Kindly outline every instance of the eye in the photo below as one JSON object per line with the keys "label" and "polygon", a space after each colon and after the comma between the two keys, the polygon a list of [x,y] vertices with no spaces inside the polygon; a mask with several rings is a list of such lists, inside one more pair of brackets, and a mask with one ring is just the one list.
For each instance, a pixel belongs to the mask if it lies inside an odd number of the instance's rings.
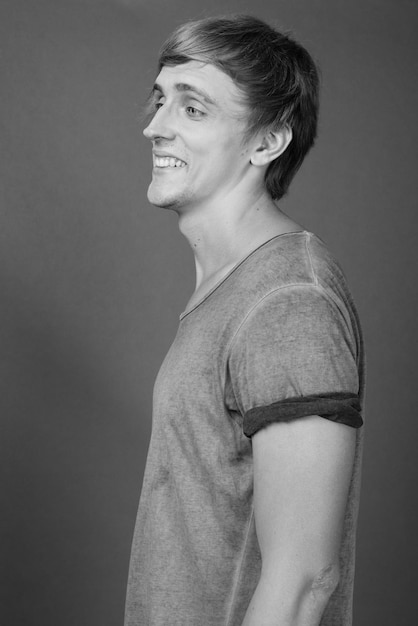
{"label": "eye", "polygon": [[186,107],[186,111],[190,118],[199,118],[205,115],[204,113],[195,107],[190,105]]}
{"label": "eye", "polygon": [[161,94],[157,94],[153,93],[148,99],[145,107],[144,112],[146,116],[152,118],[156,113],[164,104],[164,99]]}

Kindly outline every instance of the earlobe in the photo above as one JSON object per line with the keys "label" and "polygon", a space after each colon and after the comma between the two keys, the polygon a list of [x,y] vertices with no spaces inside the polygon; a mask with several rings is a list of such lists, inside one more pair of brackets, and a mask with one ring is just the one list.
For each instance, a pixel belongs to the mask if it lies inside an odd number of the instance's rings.
{"label": "earlobe", "polygon": [[260,166],[268,165],[271,162],[277,158],[286,150],[292,139],[292,131],[290,127],[285,126],[276,131],[269,131],[264,135],[262,137],[260,143],[251,156],[250,160],[253,165]]}

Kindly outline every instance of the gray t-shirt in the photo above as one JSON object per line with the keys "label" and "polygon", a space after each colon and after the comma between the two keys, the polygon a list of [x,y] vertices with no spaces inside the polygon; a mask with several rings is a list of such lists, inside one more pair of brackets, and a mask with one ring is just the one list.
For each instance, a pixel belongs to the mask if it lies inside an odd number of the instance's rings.
{"label": "gray t-shirt", "polygon": [[[341,270],[320,240],[307,231],[280,235],[263,244],[235,267],[204,299],[181,316],[178,332],[158,375],[154,391],[153,427],[132,549],[127,598],[125,626],[240,626],[259,578],[261,561],[254,523],[253,506],[253,473],[251,435],[271,422],[315,414],[356,427],[361,426],[360,408],[363,395],[363,360],[361,334],[358,319]],[[341,578],[323,616],[320,626],[350,626],[351,618],[355,531],[357,515],[362,429],[357,427],[357,451],[346,512],[340,558]]]}

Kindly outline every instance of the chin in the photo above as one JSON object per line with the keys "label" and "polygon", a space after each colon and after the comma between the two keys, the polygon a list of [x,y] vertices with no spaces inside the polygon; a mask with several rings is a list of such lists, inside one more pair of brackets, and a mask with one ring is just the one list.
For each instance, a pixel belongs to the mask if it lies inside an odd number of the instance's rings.
{"label": "chin", "polygon": [[148,200],[152,205],[160,208],[173,209],[176,207],[176,201],[172,198],[158,194],[148,193]]}
{"label": "chin", "polygon": [[153,188],[152,182],[147,192],[148,201],[153,205],[162,208],[175,210],[181,207],[182,203],[179,198],[174,195],[170,195],[170,193],[164,193],[162,190],[154,189]]}

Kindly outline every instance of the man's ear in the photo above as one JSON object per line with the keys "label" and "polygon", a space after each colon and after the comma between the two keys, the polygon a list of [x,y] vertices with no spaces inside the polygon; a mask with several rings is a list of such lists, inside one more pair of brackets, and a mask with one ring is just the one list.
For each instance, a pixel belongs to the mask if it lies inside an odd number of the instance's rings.
{"label": "man's ear", "polygon": [[291,128],[287,126],[284,126],[276,131],[269,131],[263,135],[261,135],[259,145],[255,147],[250,160],[253,165],[260,166],[267,165],[281,155],[285,151],[292,139],[292,132]]}

